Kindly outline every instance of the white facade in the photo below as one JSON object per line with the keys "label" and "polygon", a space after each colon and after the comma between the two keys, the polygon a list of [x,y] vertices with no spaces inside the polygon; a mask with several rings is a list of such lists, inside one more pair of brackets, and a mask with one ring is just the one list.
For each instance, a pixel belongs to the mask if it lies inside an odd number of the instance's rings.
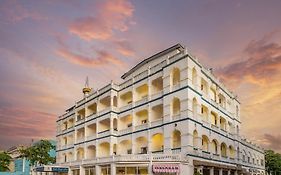
{"label": "white facade", "polygon": [[183,175],[192,174],[196,171],[202,174],[219,175],[228,174],[245,174],[249,172],[253,174],[264,174],[264,150],[240,137],[239,129],[241,125],[240,116],[240,105],[235,95],[226,89],[210,71],[206,69],[180,45],[178,44],[144,60],[122,76],[124,82],[118,85],[113,82],[97,91],[87,94],[57,120],[57,165],[70,167],[69,174],[91,175],[108,174],[156,174],[172,172]]}

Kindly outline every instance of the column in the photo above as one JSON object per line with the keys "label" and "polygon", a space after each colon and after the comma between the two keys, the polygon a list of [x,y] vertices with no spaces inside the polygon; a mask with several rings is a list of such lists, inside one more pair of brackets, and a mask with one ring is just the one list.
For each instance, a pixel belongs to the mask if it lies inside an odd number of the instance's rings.
{"label": "column", "polygon": [[219,169],[219,175],[223,175],[223,169]]}
{"label": "column", "polygon": [[111,171],[110,175],[116,175],[116,166],[113,162],[111,165],[110,163],[110,167]]}
{"label": "column", "polygon": [[73,175],[73,172],[69,166],[68,171],[68,175]]}
{"label": "column", "polygon": [[79,171],[80,175],[85,175],[85,168],[84,167],[80,165],[79,169],[81,169]]}
{"label": "column", "polygon": [[210,170],[210,175],[214,175],[214,167],[211,167]]}
{"label": "column", "polygon": [[234,175],[238,175],[238,171],[236,169],[234,172]]}
{"label": "column", "polygon": [[102,174],[101,173],[101,169],[99,165],[96,165],[95,167],[96,175]]}
{"label": "column", "polygon": [[231,170],[228,170],[227,174],[230,175],[231,175]]}

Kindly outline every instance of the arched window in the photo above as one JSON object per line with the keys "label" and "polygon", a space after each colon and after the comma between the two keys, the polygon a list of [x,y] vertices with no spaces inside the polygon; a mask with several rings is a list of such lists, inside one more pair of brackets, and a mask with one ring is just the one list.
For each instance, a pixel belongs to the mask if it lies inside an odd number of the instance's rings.
{"label": "arched window", "polygon": [[227,147],[225,143],[222,143],[221,146],[221,156],[223,157],[227,157]]}
{"label": "arched window", "polygon": [[116,131],[118,131],[118,121],[115,117],[113,120],[113,129]]}
{"label": "arched window", "polygon": [[209,151],[209,140],[207,136],[205,135],[203,135],[202,138],[202,150],[205,151]]}
{"label": "arched window", "polygon": [[192,71],[192,83],[195,87],[197,84],[197,72],[195,68],[193,68]]}
{"label": "arched window", "polygon": [[162,152],[164,147],[164,138],[162,133],[156,133],[158,134],[154,134],[152,137],[152,152]]}
{"label": "arched window", "polygon": [[95,158],[96,156],[96,147],[93,145],[91,145],[87,147],[87,156],[86,154],[87,158],[88,159]]}
{"label": "arched window", "polygon": [[180,72],[179,68],[173,68],[172,72],[171,73],[171,84],[174,86],[180,83]]}
{"label": "arched window", "polygon": [[196,98],[193,98],[192,105],[193,116],[195,117],[197,113],[197,106],[198,106]]}
{"label": "arched window", "polygon": [[218,141],[214,139],[213,141],[212,139],[211,145],[211,149],[212,153],[217,154],[218,154]]}
{"label": "arched window", "polygon": [[179,115],[181,110],[181,107],[179,98],[175,98],[177,97],[173,98],[172,105],[172,115],[174,116],[175,115]]}
{"label": "arched window", "polygon": [[198,133],[195,129],[193,132],[193,145],[194,147],[198,147],[198,140],[197,142],[198,138]]}
{"label": "arched window", "polygon": [[230,145],[229,148],[229,156],[232,158],[236,157],[235,156],[235,151],[234,147]]}
{"label": "arched window", "polygon": [[180,148],[181,146],[181,132],[177,130],[174,130],[173,134],[172,135],[172,147],[175,148]]}

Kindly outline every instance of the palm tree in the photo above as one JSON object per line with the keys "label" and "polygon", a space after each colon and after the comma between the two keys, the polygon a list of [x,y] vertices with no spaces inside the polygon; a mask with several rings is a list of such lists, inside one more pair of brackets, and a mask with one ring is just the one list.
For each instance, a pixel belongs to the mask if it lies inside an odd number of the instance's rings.
{"label": "palm tree", "polygon": [[0,152],[0,172],[7,171],[9,171],[9,165],[12,159],[10,155],[6,152]]}

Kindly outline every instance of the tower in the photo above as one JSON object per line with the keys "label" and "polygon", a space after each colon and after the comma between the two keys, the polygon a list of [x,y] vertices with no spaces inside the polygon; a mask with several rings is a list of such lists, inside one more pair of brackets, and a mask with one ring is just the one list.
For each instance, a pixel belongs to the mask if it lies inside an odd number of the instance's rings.
{"label": "tower", "polygon": [[83,91],[84,97],[87,97],[91,91],[92,90],[89,86],[88,76],[86,77],[85,86],[82,91]]}

